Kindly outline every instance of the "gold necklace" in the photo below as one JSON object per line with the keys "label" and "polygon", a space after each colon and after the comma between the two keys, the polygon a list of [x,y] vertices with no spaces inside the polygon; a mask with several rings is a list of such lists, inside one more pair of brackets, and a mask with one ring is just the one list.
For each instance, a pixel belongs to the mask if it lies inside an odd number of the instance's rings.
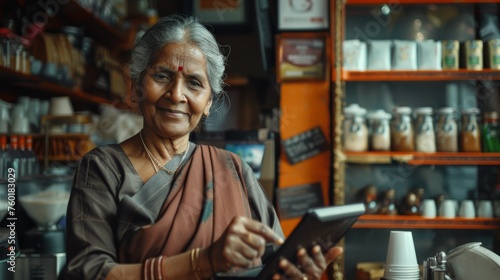
{"label": "gold necklace", "polygon": [[189,146],[189,142],[187,143],[187,147],[182,157],[177,166],[174,170],[169,170],[164,167],[154,156],[147,147],[143,139],[142,134],[142,129],[139,134],[142,144],[154,168],[156,173],[160,170],[162,170],[166,171],[170,175],[175,173],[178,169],[185,158],[188,152]]}

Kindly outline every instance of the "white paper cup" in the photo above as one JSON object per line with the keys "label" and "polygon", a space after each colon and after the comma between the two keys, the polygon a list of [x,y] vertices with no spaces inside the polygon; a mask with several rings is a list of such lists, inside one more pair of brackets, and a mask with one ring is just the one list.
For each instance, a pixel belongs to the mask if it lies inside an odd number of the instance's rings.
{"label": "white paper cup", "polygon": [[437,212],[435,200],[431,199],[424,199],[422,202],[422,217],[427,218],[435,218],[437,214]]}
{"label": "white paper cup", "polygon": [[29,121],[27,117],[23,116],[17,116],[13,121],[11,127],[11,132],[17,134],[27,134],[30,132]]}
{"label": "white paper cup", "polygon": [[59,97],[52,97],[50,101],[50,105],[49,112],[50,115],[63,116],[70,116],[74,113],[72,104],[70,98],[67,96],[63,96]]}
{"label": "white paper cup", "polygon": [[447,199],[448,200],[444,200],[441,205],[439,211],[439,215],[444,218],[455,218],[456,216],[456,201]]}
{"label": "white paper cup", "polygon": [[413,241],[412,232],[408,231],[391,231],[389,241],[386,259],[386,266],[394,267],[397,266],[405,266],[401,268],[411,268],[418,265],[415,249]]}
{"label": "white paper cup", "polygon": [[474,204],[472,200],[463,200],[461,203],[459,212],[459,216],[464,218],[468,218],[470,219],[475,218],[476,215],[475,210]]}
{"label": "white paper cup", "polygon": [[480,200],[478,204],[478,208],[477,213],[478,217],[487,218],[492,218],[493,216],[493,209],[492,202],[488,200]]}

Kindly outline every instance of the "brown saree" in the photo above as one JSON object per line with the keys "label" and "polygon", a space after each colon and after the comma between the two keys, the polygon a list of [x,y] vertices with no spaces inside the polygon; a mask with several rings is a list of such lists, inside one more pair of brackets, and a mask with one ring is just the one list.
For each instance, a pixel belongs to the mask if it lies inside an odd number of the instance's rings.
{"label": "brown saree", "polygon": [[233,154],[218,152],[215,148],[208,146],[198,146],[190,160],[184,167],[176,179],[171,192],[162,207],[155,223],[142,228],[125,236],[119,247],[118,254],[118,260],[122,263],[137,263],[149,258],[161,255],[172,256],[187,251],[192,248],[205,248],[220,237],[233,218],[239,216],[251,217],[248,200],[247,188],[241,178],[241,166],[233,166],[228,169],[228,165],[240,162]]}
{"label": "brown saree", "polygon": [[[240,215],[249,216],[271,227],[278,234],[283,236],[277,215],[249,166],[238,157],[224,150],[206,146],[198,146],[191,143],[187,156],[176,175],[170,175],[165,172],[159,172],[144,183],[119,145],[100,146],[83,157],[76,170],[67,215],[67,267],[64,279],[104,280],[109,271],[118,263],[144,262],[145,258],[161,255],[171,256],[185,251],[193,247],[206,247],[219,237],[233,217]],[[169,161],[165,167],[173,170],[180,161],[180,156]]]}

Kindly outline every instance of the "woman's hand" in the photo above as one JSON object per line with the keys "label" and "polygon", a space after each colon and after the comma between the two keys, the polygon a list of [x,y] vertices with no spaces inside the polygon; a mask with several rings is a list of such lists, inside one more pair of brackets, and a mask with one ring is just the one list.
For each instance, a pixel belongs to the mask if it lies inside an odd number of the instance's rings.
{"label": "woman's hand", "polygon": [[231,223],[225,231],[221,238],[212,244],[208,251],[210,253],[209,257],[212,261],[214,272],[228,271],[242,268],[246,268],[254,266],[264,253],[266,243],[274,243],[279,244],[283,243],[283,239],[279,236],[269,227],[257,221],[242,217],[236,217]]}
{"label": "woman's hand", "polygon": [[297,253],[297,260],[295,264],[285,259],[281,260],[279,264],[280,267],[283,271],[283,275],[277,274],[273,276],[273,280],[280,280],[284,279],[289,280],[295,279],[300,280],[310,280],[321,279],[322,276],[328,265],[340,255],[342,254],[343,250],[341,247],[334,247],[324,254],[322,254],[321,249],[317,244],[311,251],[311,255],[308,254],[304,248],[299,249]]}

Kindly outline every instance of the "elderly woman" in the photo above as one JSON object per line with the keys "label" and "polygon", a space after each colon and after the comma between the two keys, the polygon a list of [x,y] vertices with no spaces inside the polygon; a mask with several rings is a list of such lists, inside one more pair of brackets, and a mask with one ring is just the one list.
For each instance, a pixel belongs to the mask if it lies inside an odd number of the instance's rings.
{"label": "elderly woman", "polygon": [[[224,150],[189,142],[189,135],[198,125],[201,119],[209,114],[213,101],[222,91],[225,60],[212,34],[194,19],[173,16],[162,19],[141,37],[133,49],[129,67],[133,85],[133,98],[138,104],[144,119],[142,131],[121,143],[98,147],[83,157],[76,171],[67,216],[67,264],[66,279],[209,279],[216,273],[259,265],[267,243],[282,243],[283,234],[275,211],[249,167],[237,156]],[[319,279],[330,262],[341,253],[341,248],[333,248],[324,255],[315,247],[312,251],[298,250],[295,264],[283,259],[280,264],[281,274],[274,275],[276,279]]]}

